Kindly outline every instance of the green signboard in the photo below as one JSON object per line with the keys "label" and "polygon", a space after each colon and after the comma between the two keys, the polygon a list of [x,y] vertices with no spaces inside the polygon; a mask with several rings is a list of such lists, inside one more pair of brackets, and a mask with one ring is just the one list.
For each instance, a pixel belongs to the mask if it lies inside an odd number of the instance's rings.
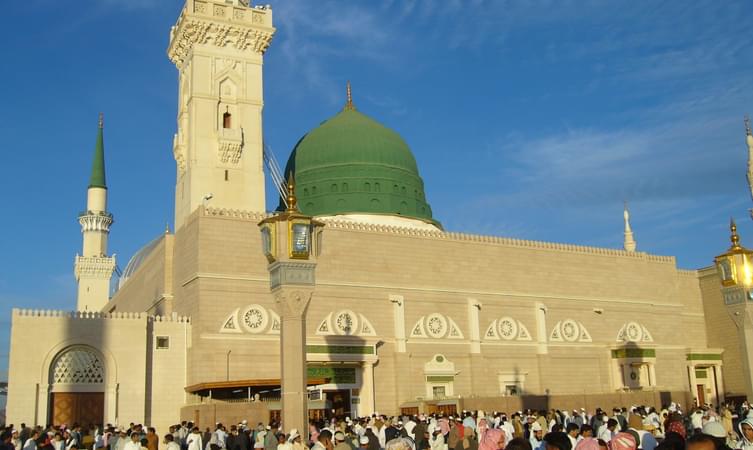
{"label": "green signboard", "polygon": [[309,366],[307,369],[307,376],[309,379],[316,378],[323,378],[328,380],[328,383],[337,384],[356,384],[356,368],[350,367],[340,367],[316,366]]}

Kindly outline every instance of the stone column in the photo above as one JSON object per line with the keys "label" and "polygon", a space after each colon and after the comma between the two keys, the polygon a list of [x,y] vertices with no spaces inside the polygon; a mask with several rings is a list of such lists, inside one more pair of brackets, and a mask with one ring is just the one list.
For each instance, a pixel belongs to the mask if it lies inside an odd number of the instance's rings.
{"label": "stone column", "polygon": [[374,378],[373,377],[373,362],[364,361],[362,365],[361,381],[359,413],[361,417],[369,416],[375,412]]}
{"label": "stone column", "polygon": [[48,418],[51,414],[51,410],[47,409],[52,407],[51,402],[51,386],[46,384],[42,385],[38,384],[36,390],[36,397],[35,401],[37,402],[35,409],[35,425],[41,425],[43,426],[49,422]]}
{"label": "stone column", "polygon": [[694,404],[698,404],[699,400],[697,396],[697,388],[696,383],[697,385],[695,374],[695,364],[688,364],[688,370],[690,389],[691,399],[693,399]]}
{"label": "stone column", "polygon": [[717,398],[717,406],[721,405],[725,399],[725,394],[723,378],[722,373],[722,365],[718,364],[711,367],[713,372],[714,376]]}
{"label": "stone column", "polygon": [[394,329],[396,344],[396,351],[400,353],[406,352],[406,342],[407,344],[405,329],[405,301],[403,296],[399,295],[390,295],[388,300],[393,304],[394,324]]}
{"label": "stone column", "polygon": [[481,353],[481,345],[480,347],[481,340],[479,322],[479,314],[482,304],[474,298],[467,298],[468,321],[468,325],[470,333],[470,353],[475,354]]}
{"label": "stone column", "polygon": [[311,290],[297,288],[280,288],[273,291],[281,322],[280,343],[281,378],[282,422],[285,431],[296,427],[304,437],[304,442],[308,434],[307,391],[306,340],[306,313],[312,294]]}
{"label": "stone column", "polygon": [[537,340],[537,355],[548,354],[548,347],[547,343],[548,339],[546,327],[546,314],[547,308],[543,303],[537,302],[535,305],[536,330]]}
{"label": "stone column", "polygon": [[740,345],[743,367],[744,378],[746,389],[746,394],[748,398],[753,398],[753,357],[751,357],[753,350],[753,320],[748,319],[751,314],[747,311],[743,312],[744,318],[738,329],[738,336],[740,341]]}
{"label": "stone column", "polygon": [[118,423],[117,410],[118,383],[116,383],[114,384],[108,384],[105,391],[104,400],[104,411],[105,417],[104,419],[106,423]]}

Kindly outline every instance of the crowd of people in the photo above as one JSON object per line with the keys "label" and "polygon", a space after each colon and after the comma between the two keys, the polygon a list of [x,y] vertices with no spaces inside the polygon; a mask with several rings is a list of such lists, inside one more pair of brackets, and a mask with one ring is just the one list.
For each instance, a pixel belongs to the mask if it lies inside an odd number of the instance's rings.
{"label": "crowd of people", "polygon": [[658,411],[652,407],[615,408],[610,412],[598,408],[591,414],[584,409],[569,411],[518,411],[510,415],[504,412],[463,411],[457,414],[425,414],[390,417],[378,414],[356,419],[348,417],[310,422],[306,441],[300,430],[292,429],[286,431],[277,423],[252,427],[246,421],[227,427],[220,423],[203,430],[191,422],[183,422],[170,427],[161,439],[154,428],[140,425],[92,427],[84,429],[79,424],[41,427],[11,426],[0,429],[1,450],[321,450],[686,450],[725,450],[730,449],[753,450],[753,408],[746,402],[738,408],[723,406],[717,411],[710,407],[694,408],[687,414],[675,403]]}

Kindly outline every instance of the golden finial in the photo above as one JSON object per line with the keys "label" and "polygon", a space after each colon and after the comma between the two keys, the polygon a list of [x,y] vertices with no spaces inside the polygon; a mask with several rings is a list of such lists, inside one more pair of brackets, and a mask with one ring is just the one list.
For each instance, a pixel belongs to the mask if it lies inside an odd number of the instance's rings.
{"label": "golden finial", "polygon": [[346,102],[345,109],[348,110],[355,110],[352,99],[352,95],[351,84],[349,80],[348,80],[346,84]]}
{"label": "golden finial", "polygon": [[103,114],[101,111],[99,114],[98,123],[98,127],[101,129],[103,129]]}
{"label": "golden finial", "polygon": [[746,115],[744,118],[744,122],[747,136],[751,136],[753,135],[751,131],[750,120],[748,116]]}
{"label": "golden finial", "polygon": [[287,197],[287,212],[298,212],[297,204],[297,200],[295,192],[295,184],[293,175],[290,171],[287,183],[288,196]]}
{"label": "golden finial", "polygon": [[731,218],[730,221],[730,230],[731,234],[730,238],[732,245],[731,249],[734,250],[740,249],[741,247],[739,244],[739,236],[737,233],[737,229],[736,224],[733,218]]}

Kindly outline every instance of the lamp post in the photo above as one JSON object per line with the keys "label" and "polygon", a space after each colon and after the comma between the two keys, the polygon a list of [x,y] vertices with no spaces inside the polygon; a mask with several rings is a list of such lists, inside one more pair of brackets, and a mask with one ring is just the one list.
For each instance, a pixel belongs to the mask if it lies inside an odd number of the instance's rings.
{"label": "lamp post", "polygon": [[306,312],[314,290],[316,261],[321,248],[321,230],[324,224],[298,212],[294,181],[291,174],[288,183],[288,207],[286,211],[268,218],[259,223],[262,239],[263,251],[269,263],[270,287],[281,322],[280,347],[282,422],[286,429],[297,428],[306,441],[308,427],[307,400],[306,331]]}
{"label": "lamp post", "polygon": [[731,238],[731,246],[725,253],[715,257],[715,264],[721,283],[722,296],[728,313],[730,317],[736,325],[746,383],[747,397],[753,397],[753,327],[753,251],[740,245],[740,240],[734,219],[730,223]]}

